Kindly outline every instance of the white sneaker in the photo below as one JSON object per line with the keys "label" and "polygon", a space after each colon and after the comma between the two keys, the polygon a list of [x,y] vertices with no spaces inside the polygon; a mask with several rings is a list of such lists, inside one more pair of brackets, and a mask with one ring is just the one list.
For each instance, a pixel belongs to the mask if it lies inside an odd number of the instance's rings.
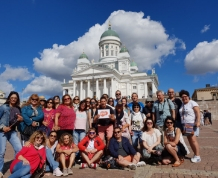
{"label": "white sneaker", "polygon": [[200,156],[193,156],[195,157],[191,158],[191,162],[196,163],[201,162],[201,160]]}
{"label": "white sneaker", "polygon": [[134,170],[136,170],[137,166],[137,165],[133,163],[128,165],[129,169]]}
{"label": "white sneaker", "polygon": [[142,167],[146,165],[147,164],[143,161],[138,162],[137,165],[136,163],[137,167]]}
{"label": "white sneaker", "polygon": [[57,176],[58,177],[62,176],[63,174],[60,170],[60,168],[58,167],[53,171],[53,175]]}
{"label": "white sneaker", "polygon": [[0,172],[0,178],[3,178],[3,174],[4,173]]}

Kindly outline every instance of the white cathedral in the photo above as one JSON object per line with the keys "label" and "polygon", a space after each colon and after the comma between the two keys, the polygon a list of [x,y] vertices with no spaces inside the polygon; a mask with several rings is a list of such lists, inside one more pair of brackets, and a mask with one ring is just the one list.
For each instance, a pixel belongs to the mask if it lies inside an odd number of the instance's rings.
{"label": "white cathedral", "polygon": [[79,57],[77,61],[77,65],[73,72],[72,76],[71,74],[72,79],[67,83],[64,82],[62,85],[63,89],[63,94],[69,93],[72,97],[79,96],[81,100],[87,97],[95,98],[100,99],[101,95],[105,93],[114,98],[116,90],[121,90],[122,96],[126,96],[129,98],[133,92],[137,93],[139,98],[143,98],[152,97],[157,90],[159,82],[158,81],[158,77],[153,68],[151,75],[146,74],[148,73],[138,71],[138,68],[136,62],[132,60],[128,50],[124,45],[123,47],[118,34],[111,29],[110,23],[108,30],[103,33],[100,38],[99,45],[99,61],[95,63],[94,59],[90,61],[87,55],[83,52]]}

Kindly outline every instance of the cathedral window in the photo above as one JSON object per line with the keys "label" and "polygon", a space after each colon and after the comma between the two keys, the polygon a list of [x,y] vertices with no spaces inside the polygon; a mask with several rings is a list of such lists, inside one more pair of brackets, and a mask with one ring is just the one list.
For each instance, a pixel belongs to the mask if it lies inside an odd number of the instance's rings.
{"label": "cathedral window", "polygon": [[115,55],[114,54],[114,51],[112,49],[111,51],[111,56]]}
{"label": "cathedral window", "polygon": [[117,50],[115,53],[116,57],[117,55]]}
{"label": "cathedral window", "polygon": [[106,52],[106,56],[108,56],[109,55],[109,51],[107,50]]}
{"label": "cathedral window", "polygon": [[137,89],[137,87],[135,86],[133,86],[133,89]]}
{"label": "cathedral window", "polygon": [[102,57],[104,57],[104,51],[102,51]]}

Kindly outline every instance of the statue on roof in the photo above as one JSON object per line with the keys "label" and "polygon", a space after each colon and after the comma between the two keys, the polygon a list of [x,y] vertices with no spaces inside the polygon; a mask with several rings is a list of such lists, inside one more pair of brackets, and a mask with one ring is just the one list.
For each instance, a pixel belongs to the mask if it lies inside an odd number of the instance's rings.
{"label": "statue on roof", "polygon": [[152,75],[156,74],[155,73],[155,68],[153,68],[152,71]]}

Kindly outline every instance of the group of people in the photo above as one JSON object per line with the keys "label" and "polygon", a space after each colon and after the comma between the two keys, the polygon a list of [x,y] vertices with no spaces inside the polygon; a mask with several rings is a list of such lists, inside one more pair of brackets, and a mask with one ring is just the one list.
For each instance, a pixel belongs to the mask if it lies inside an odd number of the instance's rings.
{"label": "group of people", "polygon": [[[157,100],[155,101],[151,98],[147,98],[145,103],[139,102],[137,93],[132,93],[132,102],[128,103],[126,98],[121,96],[121,91],[117,90],[115,93],[116,100],[104,93],[98,102],[95,98],[87,98],[81,101],[77,95],[73,99],[69,94],[65,94],[60,101],[59,95],[47,100],[43,97],[33,94],[29,97],[28,101],[20,107],[20,101],[19,94],[14,91],[10,92],[5,104],[0,107],[0,178],[3,177],[4,158],[7,140],[9,141],[15,152],[15,158],[11,164],[10,168],[11,174],[8,178],[27,178],[43,172],[44,168],[47,172],[51,172],[56,176],[65,176],[73,174],[72,167],[75,162],[79,164],[81,169],[89,167],[95,169],[101,164],[101,158],[109,154],[115,161],[117,165],[124,167],[128,167],[133,170],[140,166],[144,166],[148,163],[155,164],[168,164],[172,163],[172,167],[178,167],[184,162],[184,158],[189,152],[182,135],[186,135],[190,145],[194,153],[194,157],[190,159],[194,164],[201,161],[198,142],[196,137],[199,135],[200,117],[200,110],[198,104],[190,99],[188,91],[181,90],[179,94],[181,99],[175,97],[174,89],[168,89],[168,98],[164,98],[164,93],[160,90],[156,92]],[[17,136],[19,131],[21,139]]]}

